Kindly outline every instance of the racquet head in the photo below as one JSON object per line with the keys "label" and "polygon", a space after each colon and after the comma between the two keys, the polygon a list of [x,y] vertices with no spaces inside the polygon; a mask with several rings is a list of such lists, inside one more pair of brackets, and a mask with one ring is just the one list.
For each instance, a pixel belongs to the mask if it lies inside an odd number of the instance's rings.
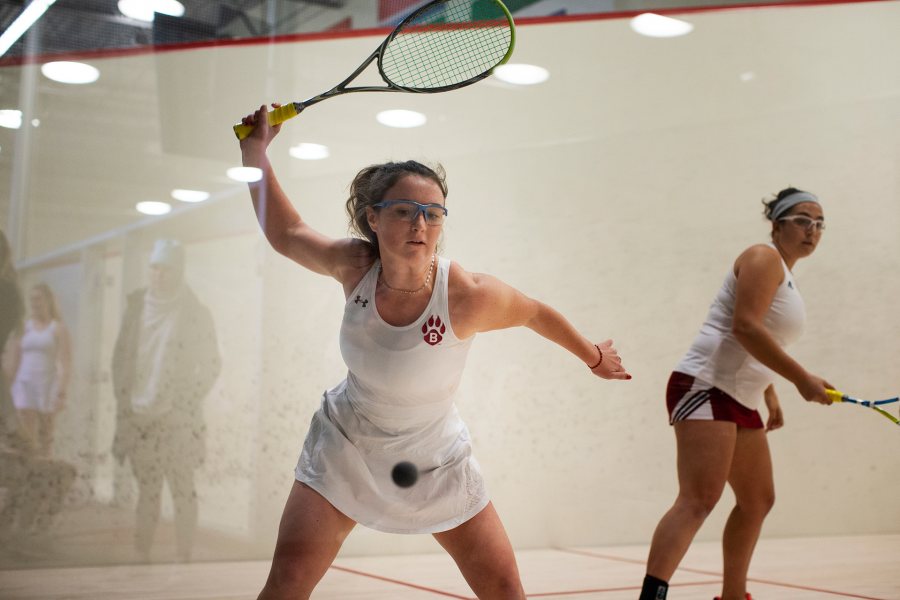
{"label": "racquet head", "polygon": [[498,0],[439,0],[425,5],[404,19],[383,43],[378,60],[378,69],[383,78],[389,85],[411,92],[435,92],[452,90],[474,83],[488,76],[494,68],[508,61],[515,46],[515,31],[513,19],[505,5]]}
{"label": "racquet head", "polygon": [[[508,61],[515,45],[515,26],[511,15],[501,0],[433,0],[410,14],[393,30],[372,55],[345,80],[330,90],[305,101],[287,104],[267,114],[269,124],[274,126],[296,116],[307,107],[326,99],[345,93],[365,91],[394,91],[420,93],[431,93],[453,90],[475,83],[490,75],[494,68]],[[377,68],[387,87],[351,87],[347,86],[377,57]],[[255,128],[250,125],[236,124],[234,131],[239,140],[246,138]]]}

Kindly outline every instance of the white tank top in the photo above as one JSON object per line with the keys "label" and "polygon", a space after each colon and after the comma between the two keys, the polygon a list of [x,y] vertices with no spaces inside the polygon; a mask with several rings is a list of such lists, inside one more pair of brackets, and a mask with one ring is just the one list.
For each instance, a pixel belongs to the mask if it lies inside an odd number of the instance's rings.
{"label": "white tank top", "polygon": [[388,432],[420,427],[446,415],[451,410],[473,337],[461,341],[456,337],[450,324],[448,302],[449,259],[439,258],[434,290],[428,305],[417,320],[406,326],[391,326],[382,319],[375,305],[375,289],[381,262],[376,262],[348,299],[340,334],[340,350],[349,370],[347,378],[347,393],[357,412]]}
{"label": "white tank top", "polygon": [[[756,359],[741,345],[732,332],[737,279],[732,268],[711,305],[705,321],[687,353],[678,364],[675,370],[692,376],[720,389],[748,408],[756,410],[762,401],[764,390],[774,381],[775,373]],[[785,347],[801,336],[805,322],[805,306],[792,274],[782,259],[784,278],[777,290],[763,321],[766,328],[780,346]]]}
{"label": "white tank top", "polygon": [[[387,324],[376,311],[375,292],[380,265],[377,261],[346,300],[340,336],[340,349],[349,371],[346,379],[324,394],[321,407],[313,417],[295,472],[295,478],[317,491],[341,512],[361,524],[382,531],[397,533],[433,533],[454,528],[477,514],[489,501],[478,463],[472,455],[469,432],[458,413],[454,401],[473,336],[465,340],[457,339],[449,320],[448,299],[449,259],[439,258],[432,297],[422,314],[411,324],[398,327]],[[419,468],[419,479],[411,488],[400,488],[391,481],[391,469],[400,461],[410,461]]]}

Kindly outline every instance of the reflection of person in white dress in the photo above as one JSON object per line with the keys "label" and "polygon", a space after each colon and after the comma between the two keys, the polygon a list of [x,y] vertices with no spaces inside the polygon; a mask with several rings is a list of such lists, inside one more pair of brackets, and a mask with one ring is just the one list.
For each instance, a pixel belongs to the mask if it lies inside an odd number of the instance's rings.
{"label": "reflection of person in white dress", "polygon": [[[431,533],[455,561],[478,598],[525,598],[510,542],[486,492],[465,424],[459,419],[454,402],[468,349],[476,333],[523,326],[558,344],[585,362],[594,375],[607,379],[630,379],[610,341],[595,345],[555,310],[488,275],[467,272],[456,263],[435,255],[445,216],[447,188],[442,174],[415,161],[377,165],[362,170],[353,181],[347,207],[352,226],[361,239],[331,239],[312,229],[296,212],[274,175],[265,151],[279,128],[268,127],[265,106],[243,121],[257,128],[241,145],[244,165],[263,169],[263,182],[251,185],[251,195],[265,235],[275,249],[314,272],[333,277],[342,285],[346,300],[340,338],[341,351],[349,371],[346,379],[326,394],[310,426],[281,522],[270,575],[260,598],[307,598],[328,568],[356,522],[387,532]],[[420,475],[414,486],[402,489],[391,482],[391,467],[406,460],[418,465]]]}
{"label": "reflection of person in white dress", "polygon": [[53,292],[47,284],[39,283],[32,288],[28,298],[31,315],[25,324],[24,332],[14,347],[13,362],[16,374],[11,390],[13,401],[24,429],[41,455],[48,456],[52,453],[54,422],[57,414],[65,405],[71,367],[70,334],[61,319]]}
{"label": "reflection of person in white dress", "polygon": [[22,328],[22,318],[25,312],[9,245],[4,233],[0,229],[0,351],[9,348],[10,360],[4,360],[0,374],[0,486],[2,498],[0,514],[0,536],[5,547],[13,547],[15,541],[43,533],[62,506],[66,494],[75,476],[75,468],[64,461],[39,455],[37,447],[18,416],[9,393],[11,386],[6,383],[16,378],[12,354],[16,353]]}

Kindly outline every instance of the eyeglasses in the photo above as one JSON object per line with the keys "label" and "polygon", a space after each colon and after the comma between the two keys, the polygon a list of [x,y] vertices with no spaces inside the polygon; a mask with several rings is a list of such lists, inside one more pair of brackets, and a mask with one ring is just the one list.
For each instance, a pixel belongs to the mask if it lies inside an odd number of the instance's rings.
{"label": "eyeglasses", "polygon": [[823,219],[815,219],[801,215],[793,215],[777,219],[780,221],[790,221],[802,229],[807,230],[813,228],[818,231],[823,231],[825,228],[825,223]]}
{"label": "eyeglasses", "polygon": [[382,209],[382,214],[392,221],[416,222],[420,213],[424,216],[425,223],[430,226],[437,226],[442,225],[448,213],[447,209],[442,205],[434,203],[427,204],[423,204],[410,200],[390,200],[377,203],[372,207]]}

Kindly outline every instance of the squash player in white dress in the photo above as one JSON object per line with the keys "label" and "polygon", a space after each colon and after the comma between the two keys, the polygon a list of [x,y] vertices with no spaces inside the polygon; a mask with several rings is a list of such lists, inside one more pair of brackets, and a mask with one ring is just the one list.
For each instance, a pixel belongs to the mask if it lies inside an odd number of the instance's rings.
{"label": "squash player in white dress", "polygon": [[[435,254],[446,213],[447,188],[441,173],[414,161],[370,166],[355,177],[347,204],[352,227],[361,238],[331,239],[316,231],[300,217],[279,185],[265,151],[281,127],[268,126],[265,106],[243,120],[256,128],[241,144],[244,165],[263,169],[263,179],[249,188],[264,233],[274,249],[314,272],[333,277],[343,286],[346,300],[339,345],[349,371],[346,379],[324,394],[320,410],[315,413],[296,469],[295,480],[284,510],[270,574],[259,598],[307,598],[331,564],[347,535],[357,523],[385,532],[430,533],[449,552],[478,598],[521,599],[524,593],[510,542],[486,492],[478,464],[472,456],[468,432],[453,404],[468,350],[476,333],[524,325],[566,349],[587,364],[592,374],[606,379],[630,380],[610,339],[596,345],[577,331],[560,313],[490,276],[467,272],[456,263]],[[400,461],[410,461],[420,469],[417,483],[409,488],[393,484],[390,470]]]}
{"label": "squash player in white dress", "polygon": [[62,320],[53,291],[46,283],[38,283],[32,287],[29,296],[31,317],[25,324],[23,335],[13,347],[12,361],[16,375],[11,387],[11,394],[24,431],[39,454],[45,458],[52,455],[55,420],[58,413],[65,407],[71,367],[71,345],[69,332]]}
{"label": "squash player in white dress", "polygon": [[[723,533],[723,592],[716,600],[752,600],[746,589],[749,564],[766,515],[774,503],[774,482],[766,432],[783,426],[782,410],[773,385],[776,373],[790,381],[806,401],[831,404],[825,390],[833,386],[805,369],[783,349],[801,335],[805,321],[805,307],[791,269],[797,261],[814,253],[824,229],[824,212],[816,195],[788,187],[766,204],[765,215],[771,222],[771,243],[753,245],[738,256],[713,302],[697,337],[670,377],[667,389],[667,406],[676,437],[679,492],[675,502],[661,520],[653,536],[640,600],[665,600],[670,579],[697,532],[729,483],[737,500]],[[769,414],[765,426],[757,409],[764,401]]]}

